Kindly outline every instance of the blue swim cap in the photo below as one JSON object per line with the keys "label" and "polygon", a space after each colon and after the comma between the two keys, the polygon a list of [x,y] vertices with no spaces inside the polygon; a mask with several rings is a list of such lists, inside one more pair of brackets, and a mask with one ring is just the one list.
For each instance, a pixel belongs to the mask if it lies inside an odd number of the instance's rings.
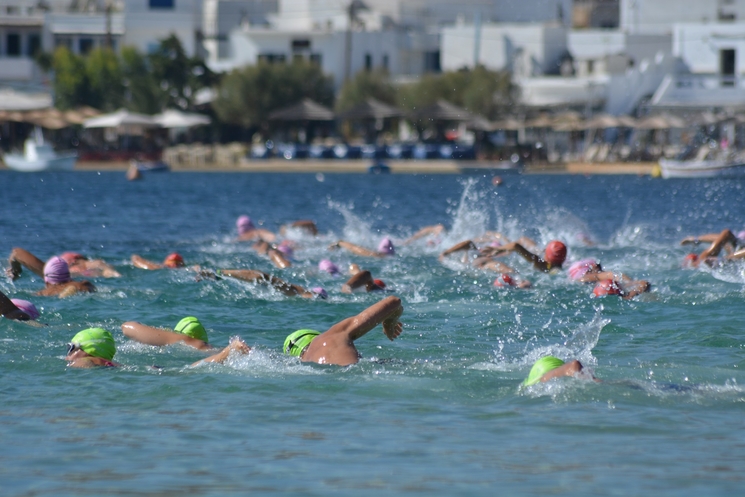
{"label": "blue swim cap", "polygon": [[287,336],[283,346],[283,353],[295,356],[300,356],[305,349],[317,336],[321,334],[319,331],[308,329],[302,329],[294,332]]}

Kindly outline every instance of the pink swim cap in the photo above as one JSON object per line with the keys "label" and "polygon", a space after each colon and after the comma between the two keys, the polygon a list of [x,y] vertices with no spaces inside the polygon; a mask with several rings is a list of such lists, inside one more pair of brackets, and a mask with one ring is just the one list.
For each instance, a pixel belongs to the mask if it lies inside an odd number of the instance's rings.
{"label": "pink swim cap", "polygon": [[53,256],[48,260],[44,266],[43,275],[44,273],[44,282],[51,284],[59,284],[68,282],[71,280],[69,267],[65,260],[57,256]]}
{"label": "pink swim cap", "polygon": [[13,298],[15,299],[10,299],[13,304],[19,309],[29,316],[30,320],[36,320],[41,315],[37,309],[34,304],[26,300]]}
{"label": "pink swim cap", "polygon": [[80,260],[86,260],[86,257],[79,253],[73,252],[65,252],[59,255],[66,263],[67,261],[68,266],[73,264],[75,261]]}
{"label": "pink swim cap", "polygon": [[738,240],[742,242],[745,241],[745,230],[739,232],[735,235]]}
{"label": "pink swim cap", "polygon": [[243,234],[250,231],[256,229],[252,222],[251,218],[245,215],[242,215],[237,219],[236,224],[239,234]]}
{"label": "pink swim cap", "polygon": [[339,270],[337,266],[331,261],[327,259],[319,261],[318,267],[320,271],[323,271],[333,275],[339,274]]}
{"label": "pink swim cap", "polygon": [[390,238],[386,237],[381,240],[381,241],[378,247],[378,252],[383,253],[390,255],[394,255],[395,251],[393,244]]}
{"label": "pink swim cap", "polygon": [[278,245],[277,250],[281,252],[286,256],[289,258],[292,258],[294,254],[294,251],[292,247],[288,244],[284,242],[283,242]]}
{"label": "pink swim cap", "polygon": [[575,280],[579,280],[594,266],[598,263],[593,259],[589,258],[587,259],[583,259],[575,262],[569,267],[568,272],[570,279]]}
{"label": "pink swim cap", "polygon": [[317,297],[322,299],[326,299],[328,296],[327,292],[321,287],[313,287],[311,290]]}

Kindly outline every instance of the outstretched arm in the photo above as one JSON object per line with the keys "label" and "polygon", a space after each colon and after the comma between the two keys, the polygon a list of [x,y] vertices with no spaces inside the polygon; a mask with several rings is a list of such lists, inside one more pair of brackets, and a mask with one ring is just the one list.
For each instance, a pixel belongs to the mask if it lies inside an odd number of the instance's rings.
{"label": "outstretched arm", "polygon": [[434,235],[438,235],[444,231],[445,227],[441,224],[436,225],[423,227],[417,232],[405,241],[402,245],[407,245],[417,240],[426,236]]}
{"label": "outstretched arm", "polygon": [[195,362],[192,366],[196,366],[206,362],[215,363],[219,363],[221,364],[225,362],[233,351],[239,354],[245,355],[249,353],[251,349],[244,341],[237,337],[231,340],[230,344],[219,352],[200,361]]}
{"label": "outstretched arm", "polygon": [[149,345],[162,346],[180,342],[200,350],[208,350],[213,348],[205,342],[201,340],[185,335],[161,328],[153,327],[136,322],[129,321],[122,324],[121,327],[124,335],[136,341]]}
{"label": "outstretched arm", "polygon": [[270,285],[287,296],[294,296],[298,295],[307,298],[315,297],[315,294],[298,285],[288,283],[281,279],[257,270],[231,269],[223,269],[218,272],[219,275],[227,276],[245,281]]}
{"label": "outstretched arm", "polygon": [[368,257],[384,257],[387,255],[376,251],[368,249],[364,247],[342,240],[341,240],[333,244],[328,248],[332,249],[339,248],[343,248],[357,255]]}
{"label": "outstretched arm", "polygon": [[489,254],[484,255],[497,255],[501,253],[512,252],[516,253],[532,264],[535,269],[540,271],[547,272],[550,270],[549,264],[539,256],[531,252],[519,243],[514,242],[498,247],[492,248]]}
{"label": "outstretched arm", "polygon": [[161,264],[157,263],[147,260],[136,254],[131,255],[131,261],[135,267],[149,270],[162,269],[164,266]]}
{"label": "outstretched arm", "polygon": [[384,332],[389,339],[393,340],[401,334],[402,326],[398,319],[403,314],[403,309],[400,298],[394,296],[390,296],[369,307],[357,315],[346,319],[332,326],[326,333],[333,334],[343,334],[347,336],[350,341],[354,341],[363,336],[374,328],[379,324],[383,324]]}
{"label": "outstretched arm", "polygon": [[281,269],[285,269],[293,264],[286,258],[282,252],[276,249],[266,242],[262,240],[254,244],[252,248],[262,255],[267,255],[274,265]]}
{"label": "outstretched arm", "polygon": [[16,247],[12,249],[8,261],[10,266],[6,271],[11,280],[15,280],[22,274],[22,265],[37,275],[43,277],[44,262],[42,261],[32,254],[24,249]]}
{"label": "outstretched arm", "polygon": [[698,257],[699,260],[703,260],[710,257],[719,255],[722,249],[726,247],[733,251],[737,244],[737,239],[729,229],[725,229],[720,233],[707,249],[701,252]]}

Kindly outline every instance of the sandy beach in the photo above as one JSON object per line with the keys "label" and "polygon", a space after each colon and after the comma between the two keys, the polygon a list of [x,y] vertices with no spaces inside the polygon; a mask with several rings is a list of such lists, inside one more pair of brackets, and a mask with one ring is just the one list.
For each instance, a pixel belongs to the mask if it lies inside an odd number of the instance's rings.
{"label": "sandy beach", "polygon": [[[258,173],[272,172],[285,173],[368,173],[368,168],[373,163],[369,160],[294,160],[271,159],[244,161],[235,164],[227,163],[212,163],[195,166],[187,166],[179,165],[170,167],[175,172],[235,172]],[[389,160],[384,162],[390,167],[390,172],[394,174],[504,174],[514,174],[515,171],[502,169],[499,162],[479,161],[423,160]],[[616,174],[651,175],[657,163],[648,162],[638,163],[578,163],[547,163],[529,164],[523,169],[522,174]],[[104,170],[125,171],[130,165],[126,162],[77,162],[75,170]]]}

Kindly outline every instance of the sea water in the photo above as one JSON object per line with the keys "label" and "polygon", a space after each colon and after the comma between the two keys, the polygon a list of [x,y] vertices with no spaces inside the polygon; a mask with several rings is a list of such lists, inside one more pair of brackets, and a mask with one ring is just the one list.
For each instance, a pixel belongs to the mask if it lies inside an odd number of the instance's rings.
{"label": "sea water", "polygon": [[[737,180],[665,180],[631,176],[504,175],[502,186],[493,187],[491,175],[399,175],[184,173],[146,174],[143,180],[129,183],[121,172],[21,173],[0,170],[0,247],[4,253],[21,246],[43,259],[69,250],[110,261],[123,277],[93,280],[98,293],[62,299],[35,296],[44,282],[27,270],[18,281],[0,280],[3,293],[35,302],[44,328],[0,318],[0,494],[16,496],[145,495],[301,495],[736,495],[745,485],[745,353],[743,349],[745,266],[737,262],[715,269],[684,270],[680,263],[690,248],[678,244],[685,235],[745,229],[744,182]],[[503,259],[534,285],[529,291],[494,288],[494,275],[453,260],[437,261],[442,249],[492,229],[512,239],[528,235],[541,246],[556,238],[569,246],[569,261],[594,256],[607,268],[652,282],[652,291],[633,300],[593,297],[591,287],[571,282],[563,275],[538,274],[516,254]],[[377,328],[356,342],[363,360],[349,367],[307,365],[280,353],[285,335],[299,328],[324,329],[378,301],[382,294],[342,294],[345,278],[318,272],[317,263],[327,257],[344,269],[354,262],[386,282],[388,291],[402,298],[404,333],[392,343]],[[201,318],[214,345],[223,346],[236,335],[254,348],[248,356],[232,357],[226,364],[189,367],[205,354],[181,345],[157,348],[128,341],[119,328],[127,319],[170,328],[187,314]],[[287,297],[269,289],[228,279],[198,281],[193,270],[144,271],[130,265],[132,253],[159,262],[173,250],[201,268],[255,268],[306,287],[325,286],[327,301]],[[292,267],[280,271],[245,243],[235,243],[235,219],[244,213],[270,231],[297,219],[313,219],[321,230],[317,238],[289,231],[297,246]],[[79,370],[65,366],[66,345],[77,330],[100,326],[115,334],[119,368]],[[603,382],[566,378],[520,389],[533,361],[546,354],[580,361]],[[367,259],[327,248],[341,238],[373,249],[385,235],[398,246],[395,258]],[[425,225],[445,224],[447,233],[405,246],[401,242]]]}

